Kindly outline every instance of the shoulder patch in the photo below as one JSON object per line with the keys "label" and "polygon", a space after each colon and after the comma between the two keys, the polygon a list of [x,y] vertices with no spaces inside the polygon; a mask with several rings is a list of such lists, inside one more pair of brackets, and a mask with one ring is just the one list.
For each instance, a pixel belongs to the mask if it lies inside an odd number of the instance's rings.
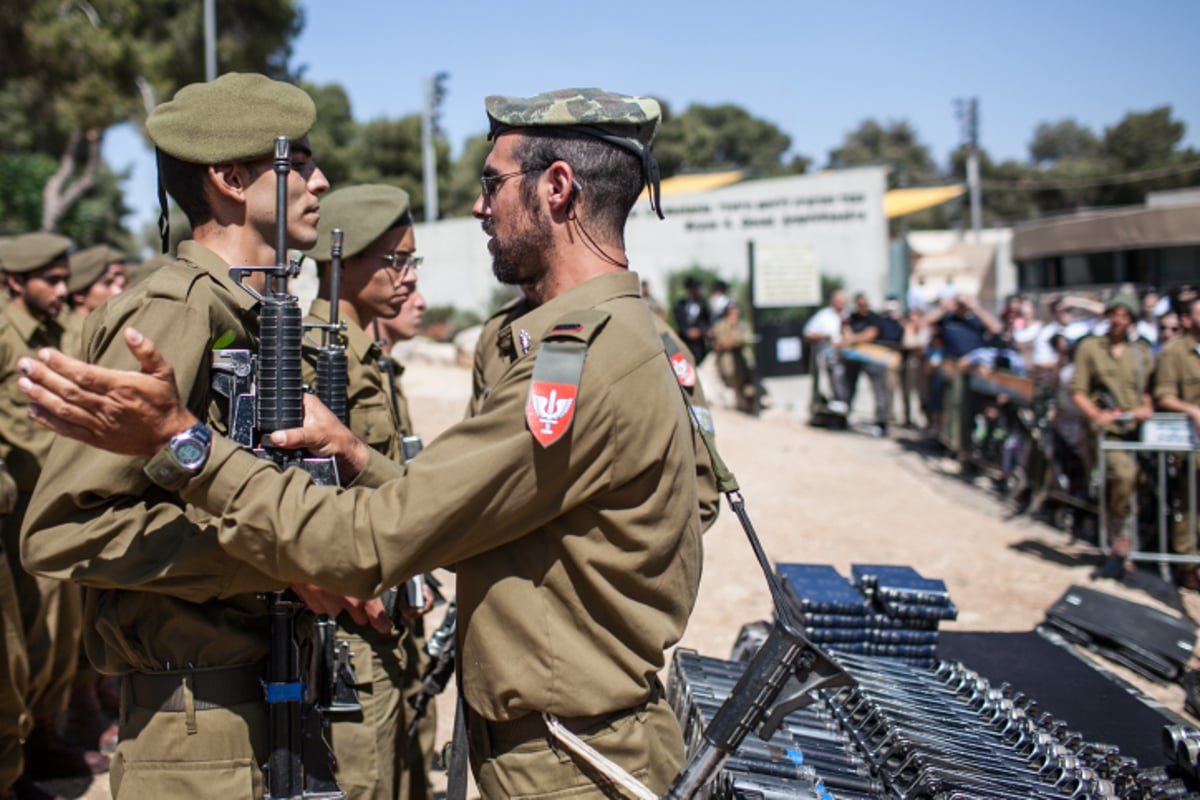
{"label": "shoulder patch", "polygon": [[609,312],[592,309],[568,313],[552,324],[543,337],[544,341],[553,341],[560,340],[580,342],[585,345],[589,344],[603,328],[611,316]]}
{"label": "shoulder patch", "polygon": [[604,326],[610,317],[610,313],[594,310],[570,312],[550,326],[543,338],[536,358],[526,406],[527,424],[536,441],[544,448],[558,441],[570,430],[578,398],[579,386],[588,345]]}

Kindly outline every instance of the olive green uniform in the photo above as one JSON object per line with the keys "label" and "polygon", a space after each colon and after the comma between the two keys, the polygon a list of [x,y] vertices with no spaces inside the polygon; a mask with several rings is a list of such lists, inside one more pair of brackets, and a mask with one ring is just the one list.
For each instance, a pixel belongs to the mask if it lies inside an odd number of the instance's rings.
{"label": "olive green uniform", "polygon": [[[421,742],[409,742],[405,733],[414,712],[404,699],[420,685],[425,655],[411,630],[381,634],[368,625],[356,625],[344,616],[339,618],[338,637],[350,642],[362,715],[330,715],[332,745],[337,761],[337,781],[349,800],[430,797],[424,752],[431,752],[437,722],[431,705],[419,730]],[[402,462],[401,436],[413,433],[406,400],[396,379],[394,407],[388,377],[378,361],[384,355],[374,339],[353,321],[345,320],[349,427],[356,436],[393,461]],[[305,324],[329,324],[330,302],[318,297],[313,303]],[[316,381],[316,350],[305,343],[303,380],[310,386]]]}
{"label": "olive green uniform", "polygon": [[711,333],[717,355],[717,365],[719,373],[725,385],[734,391],[738,410],[753,410],[755,406],[755,396],[757,389],[754,379],[754,370],[753,354],[747,357],[748,346],[752,340],[752,333],[748,324],[740,319],[736,325],[727,318],[722,318],[713,325]]}
{"label": "olive green uniform", "polygon": [[[311,580],[352,596],[374,596],[386,587],[436,566],[454,565],[458,573],[458,647],[462,693],[469,708],[477,782],[486,797],[599,795],[591,777],[544,739],[518,743],[520,730],[544,710],[579,728],[590,743],[661,793],[682,763],[683,744],[678,725],[656,688],[665,652],[682,634],[698,590],[702,560],[692,424],[633,274],[617,273],[593,278],[515,320],[509,328],[518,337],[506,372],[484,389],[477,414],[441,435],[394,480],[373,491],[315,486],[301,474],[279,473],[218,436],[205,469],[181,491],[188,501],[224,514],[219,534],[223,547],[285,581]],[[542,448],[526,425],[526,409],[535,362],[550,328],[569,318],[588,341],[571,428],[557,442]],[[394,463],[374,452],[360,482],[400,473]]]}
{"label": "olive green uniform", "polygon": [[[269,649],[267,603],[262,593],[284,589],[286,584],[225,553],[215,539],[216,520],[149,482],[142,471],[146,460],[110,454],[64,438],[54,444],[42,483],[34,495],[23,539],[23,557],[32,570],[83,585],[86,617],[85,646],[90,659],[102,672],[123,675],[120,739],[112,768],[112,793],[129,797],[209,797],[261,799],[269,735],[267,709],[259,682]],[[185,241],[178,247],[178,259],[162,267],[135,288],[112,299],[85,320],[83,352],[87,361],[125,370],[137,367],[121,336],[129,325],[150,337],[174,368],[178,389],[191,411],[218,431],[226,431],[227,402],[212,390],[211,352],[219,339],[223,347],[257,350],[259,325],[256,300],[230,280],[224,260],[194,241]],[[165,698],[164,687],[176,694]]]}
{"label": "olive green uniform", "polygon": [[82,338],[84,318],[70,310],[66,310],[60,316],[59,321],[63,329],[61,341],[59,348],[63,352],[76,358],[82,353]]}
{"label": "olive green uniform", "polygon": [[[1141,339],[1126,343],[1117,358],[1107,337],[1094,336],[1081,341],[1075,353],[1075,369],[1069,391],[1085,393],[1098,407],[1130,413],[1141,405],[1143,396],[1148,393],[1150,380],[1154,367],[1154,357],[1148,346]],[[1107,509],[1112,535],[1122,531],[1130,511],[1137,478],[1136,462],[1129,453],[1109,450],[1106,454]],[[1126,423],[1113,423],[1104,431],[1093,431],[1093,435],[1103,434],[1107,439],[1128,439],[1134,430]]]}
{"label": "olive green uniform", "polygon": [[0,457],[17,488],[16,504],[3,518],[3,546],[19,606],[29,669],[27,708],[35,719],[50,717],[65,709],[77,664],[81,620],[79,588],[62,581],[30,574],[20,562],[19,533],[30,497],[56,435],[34,422],[28,413],[29,399],[18,387],[18,358],[35,355],[38,348],[59,346],[63,329],[54,320],[41,324],[15,303],[8,303],[0,313]]}
{"label": "olive green uniform", "polygon": [[0,632],[3,636],[4,649],[0,662],[0,792],[11,786],[23,771],[22,742],[33,728],[33,718],[26,706],[29,683],[29,665],[25,645],[25,637],[14,583],[6,559],[0,558]]}
{"label": "olive green uniform", "polygon": [[[1189,335],[1168,343],[1159,353],[1154,383],[1153,396],[1156,401],[1168,397],[1173,397],[1185,403],[1200,406],[1200,346]],[[1175,487],[1175,498],[1172,529],[1172,545],[1175,552],[1182,554],[1193,554],[1195,550],[1192,537],[1193,532],[1188,530],[1188,477],[1186,469],[1180,469]]]}

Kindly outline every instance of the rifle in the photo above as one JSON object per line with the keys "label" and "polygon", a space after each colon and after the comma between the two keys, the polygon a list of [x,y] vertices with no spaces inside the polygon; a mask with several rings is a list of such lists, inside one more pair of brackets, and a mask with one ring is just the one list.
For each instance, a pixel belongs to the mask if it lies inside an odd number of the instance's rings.
{"label": "rifle", "polygon": [[[307,471],[318,485],[335,485],[339,482],[333,458],[317,458],[273,446],[268,436],[275,431],[301,426],[303,419],[301,363],[301,316],[298,299],[287,293],[287,279],[299,270],[287,260],[287,185],[290,168],[290,143],[287,137],[275,138],[274,169],[276,176],[276,263],[271,266],[231,267],[229,276],[260,303],[260,349],[257,355],[247,350],[213,350],[214,389],[229,400],[229,431],[231,438],[281,468],[296,467]],[[266,766],[269,800],[341,800],[344,796],[333,775],[334,760],[325,735],[328,723],[322,718],[300,676],[300,650],[295,633],[296,618],[304,606],[291,592],[276,592],[267,597],[270,623],[270,653],[266,689],[270,715],[271,749]],[[262,295],[242,282],[246,274],[260,271],[267,277]]]}
{"label": "rifle", "polygon": [[[344,425],[348,425],[347,358],[342,334],[346,325],[339,320],[340,280],[344,237],[344,230],[334,228],[331,232],[331,272],[330,321],[325,324],[310,324],[304,327],[321,331],[320,344],[317,348],[315,394]],[[328,615],[318,615],[314,628],[314,642],[310,675],[316,691],[316,705],[323,713],[332,715],[362,712],[362,707],[356,688],[358,682],[352,666],[349,643],[338,638],[336,620]]]}
{"label": "rifle", "polygon": [[429,702],[444,690],[455,671],[456,633],[456,600],[451,600],[442,622],[426,642],[425,650],[434,659],[426,669],[419,691],[406,699],[414,710],[414,714],[407,731],[409,740],[416,736],[419,722],[424,717]]}

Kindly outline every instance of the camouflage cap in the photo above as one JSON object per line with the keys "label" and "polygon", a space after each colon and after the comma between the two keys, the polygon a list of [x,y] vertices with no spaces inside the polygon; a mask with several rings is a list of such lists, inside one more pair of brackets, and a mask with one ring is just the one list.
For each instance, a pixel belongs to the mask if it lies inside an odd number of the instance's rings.
{"label": "camouflage cap", "polygon": [[211,82],[191,84],[180,89],[173,99],[156,107],[147,120],[147,132],[158,149],[178,159],[196,164],[213,165],[247,161],[273,154],[275,137],[284,136],[295,141],[310,132],[316,118],[316,107],[309,95],[296,86],[251,73],[228,73]]}
{"label": "camouflage cap", "polygon": [[12,274],[26,274],[46,267],[56,262],[67,258],[73,245],[72,241],[67,237],[52,233],[36,232],[15,237],[4,243],[0,258],[4,272]]}
{"label": "camouflage cap", "polygon": [[1132,317],[1136,319],[1138,317],[1140,310],[1136,297],[1128,292],[1121,291],[1108,300],[1105,306],[1105,314],[1118,307],[1127,309]]}
{"label": "camouflage cap", "polygon": [[67,286],[71,294],[86,292],[96,281],[100,279],[111,264],[124,264],[125,256],[121,251],[105,244],[90,247],[72,254],[69,259],[70,275]]}
{"label": "camouflage cap", "polygon": [[319,262],[330,262],[331,233],[336,228],[344,231],[343,257],[351,257],[360,253],[386,232],[395,227],[412,224],[409,193],[397,187],[379,184],[365,184],[339,189],[321,198],[317,243],[305,254]]}
{"label": "camouflage cap", "polygon": [[662,219],[659,203],[659,168],[650,150],[661,119],[661,110],[657,101],[648,97],[622,95],[595,88],[571,88],[544,93],[528,98],[488,96],[485,103],[490,125],[489,139],[513,128],[546,127],[569,128],[630,151],[641,159],[643,178],[650,190],[651,205]]}

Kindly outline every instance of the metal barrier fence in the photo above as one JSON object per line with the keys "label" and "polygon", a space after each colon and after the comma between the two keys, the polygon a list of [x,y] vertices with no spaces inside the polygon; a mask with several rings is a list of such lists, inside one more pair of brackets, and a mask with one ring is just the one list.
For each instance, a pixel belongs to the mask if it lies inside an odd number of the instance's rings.
{"label": "metal barrier fence", "polygon": [[[1127,557],[1133,561],[1158,563],[1163,577],[1168,578],[1170,564],[1187,564],[1200,565],[1200,556],[1197,552],[1197,451],[1200,447],[1200,438],[1187,415],[1179,413],[1157,413],[1141,425],[1138,441],[1108,439],[1101,433],[1097,438],[1099,481],[1099,544],[1102,551],[1110,554],[1107,499],[1107,459],[1110,452],[1126,452],[1134,455],[1145,454],[1153,457],[1156,467],[1156,492],[1158,507],[1156,516],[1157,552],[1134,549]],[[1167,457],[1172,454],[1185,460],[1187,473],[1187,521],[1191,545],[1189,554],[1171,553],[1170,531],[1172,486],[1167,480]],[[1128,533],[1132,522],[1131,540],[1137,545],[1138,493],[1135,489],[1132,495],[1130,512],[1123,524]],[[1131,421],[1133,415],[1123,414],[1117,417],[1118,421]]]}

